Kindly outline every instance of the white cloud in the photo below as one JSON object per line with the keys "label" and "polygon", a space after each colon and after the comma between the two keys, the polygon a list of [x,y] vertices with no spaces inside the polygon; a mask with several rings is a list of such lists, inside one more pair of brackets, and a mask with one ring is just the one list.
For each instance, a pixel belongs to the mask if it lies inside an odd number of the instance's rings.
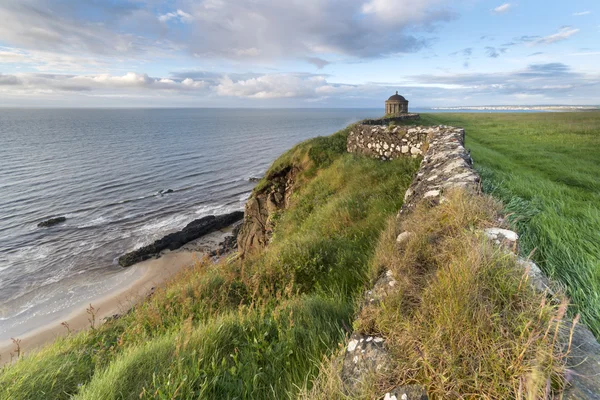
{"label": "white cloud", "polygon": [[154,78],[144,74],[130,72],[124,75],[113,75],[109,74],[87,75],[41,74],[34,74],[28,73],[8,75],[0,75],[0,86],[4,87],[6,92],[6,86],[13,86],[13,90],[28,90],[54,92],[111,91],[124,92],[134,92],[138,90],[151,90],[185,92],[205,89],[209,86],[207,82],[196,80],[189,78],[183,80],[168,78]]}
{"label": "white cloud", "polygon": [[372,14],[382,21],[391,22],[398,24],[403,24],[416,23],[426,21],[434,16],[438,7],[445,2],[441,0],[423,0],[419,1],[409,0],[370,0],[361,7],[364,14]]}
{"label": "white cloud", "polygon": [[573,16],[583,16],[588,15],[592,13],[591,11],[585,11],[581,12],[577,12],[573,13]]}
{"label": "white cloud", "polygon": [[579,29],[570,27],[562,27],[557,33],[540,38],[533,41],[529,43],[530,46],[539,45],[546,45],[554,43],[565,40],[569,38],[580,31]]}
{"label": "white cloud", "polygon": [[325,78],[319,76],[311,77],[304,79],[298,76],[290,74],[271,74],[245,80],[234,81],[228,77],[223,78],[215,89],[218,94],[222,96],[241,97],[263,99],[286,98],[311,98],[316,96],[316,90],[321,87],[327,85]]}
{"label": "white cloud", "polygon": [[172,12],[161,15],[158,17],[159,21],[165,23],[169,21],[174,19],[179,21],[183,23],[191,23],[193,20],[193,16],[190,14],[183,11],[179,9],[178,9],[174,12]]}
{"label": "white cloud", "polygon": [[509,3],[505,3],[493,9],[493,12],[496,14],[500,14],[508,12],[512,7],[513,6]]}

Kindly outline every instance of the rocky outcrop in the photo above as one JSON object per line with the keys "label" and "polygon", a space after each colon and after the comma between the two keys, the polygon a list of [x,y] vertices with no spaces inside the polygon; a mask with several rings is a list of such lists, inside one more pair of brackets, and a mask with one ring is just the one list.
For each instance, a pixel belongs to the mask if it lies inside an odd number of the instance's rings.
{"label": "rocky outcrop", "polygon": [[36,226],[41,227],[48,227],[53,226],[66,221],[66,217],[62,216],[58,217],[55,217],[41,222]]}
{"label": "rocky outcrop", "polygon": [[229,226],[242,219],[244,214],[240,211],[230,213],[216,216],[212,215],[195,220],[190,223],[180,231],[167,235],[151,244],[119,257],[118,263],[123,267],[127,267],[139,262],[146,260],[159,255],[162,250],[175,250],[189,242],[209,233]]}
{"label": "rocky outcrop", "polygon": [[299,171],[297,167],[289,166],[275,173],[269,174],[266,178],[266,184],[254,192],[248,200],[245,207],[244,216],[244,220],[237,239],[238,243],[238,253],[242,257],[250,251],[263,248],[268,244],[271,237],[274,226],[274,218],[277,213],[287,208],[292,194],[296,177]]}

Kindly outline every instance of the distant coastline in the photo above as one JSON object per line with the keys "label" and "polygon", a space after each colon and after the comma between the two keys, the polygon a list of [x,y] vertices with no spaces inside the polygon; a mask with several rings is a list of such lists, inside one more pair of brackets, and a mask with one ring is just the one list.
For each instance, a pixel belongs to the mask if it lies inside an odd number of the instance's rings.
{"label": "distant coastline", "polygon": [[464,106],[442,107],[431,107],[431,110],[456,110],[497,111],[579,111],[600,110],[600,106],[567,105],[543,105],[521,106],[510,106],[507,105],[503,106]]}

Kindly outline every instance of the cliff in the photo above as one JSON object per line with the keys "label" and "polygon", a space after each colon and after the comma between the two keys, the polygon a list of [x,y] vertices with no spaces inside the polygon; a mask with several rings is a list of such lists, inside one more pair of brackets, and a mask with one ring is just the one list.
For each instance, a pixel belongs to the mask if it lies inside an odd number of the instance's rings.
{"label": "cliff", "polygon": [[250,197],[245,205],[244,220],[238,235],[238,252],[241,257],[254,250],[262,249],[268,244],[274,228],[274,219],[279,212],[286,209],[294,189],[295,180],[300,170],[297,166],[289,165],[282,169],[269,174],[261,181],[259,189],[255,190]]}

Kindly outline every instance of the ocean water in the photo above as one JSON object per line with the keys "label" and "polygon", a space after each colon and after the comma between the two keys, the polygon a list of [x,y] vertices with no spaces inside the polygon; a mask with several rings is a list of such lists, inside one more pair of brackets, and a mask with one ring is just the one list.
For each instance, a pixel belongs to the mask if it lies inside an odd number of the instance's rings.
{"label": "ocean water", "polygon": [[[241,209],[254,185],[247,178],[261,176],[276,157],[296,143],[315,136],[328,135],[360,119],[381,116],[381,109],[160,109],[32,110],[2,109],[0,117],[0,342],[24,335],[33,329],[66,316],[69,310],[85,305],[126,281],[135,278],[136,268],[123,269],[115,262],[119,256],[179,229],[196,218]],[[36,223],[53,216],[67,216],[67,222],[50,228],[38,228]],[[173,193],[160,195],[169,188]]]}

